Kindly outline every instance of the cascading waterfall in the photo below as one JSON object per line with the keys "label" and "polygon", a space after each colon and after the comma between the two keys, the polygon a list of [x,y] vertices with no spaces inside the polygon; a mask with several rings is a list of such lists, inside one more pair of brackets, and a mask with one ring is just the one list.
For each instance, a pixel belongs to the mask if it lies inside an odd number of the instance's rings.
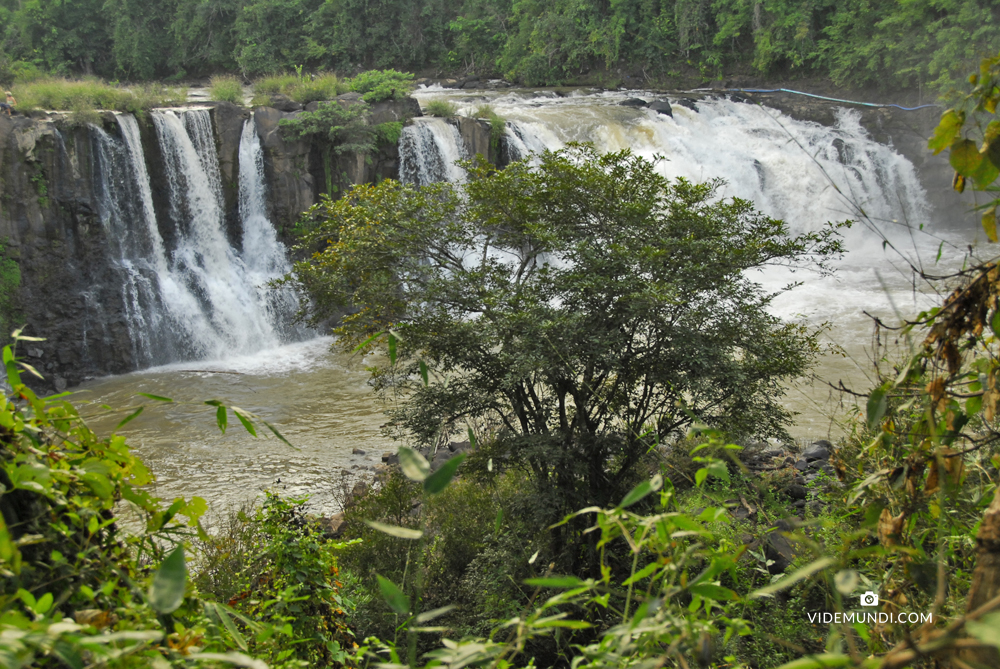
{"label": "cascading waterfall", "polygon": [[290,325],[298,302],[295,294],[270,288],[265,284],[290,270],[285,251],[266,215],[262,153],[252,120],[246,122],[240,144],[239,212],[243,228],[242,251],[234,249],[226,235],[221,175],[209,113],[205,109],[181,112],[159,111],[151,114],[163,161],[169,212],[165,219],[172,228],[168,245],[159,228],[138,125],[130,115],[117,116],[121,139],[112,136],[97,126],[92,126],[94,169],[99,214],[112,245],[113,268],[120,276],[122,311],[132,345],[133,363],[139,368],[179,360],[216,358],[251,353],[303,337],[305,331]]}
{"label": "cascading waterfall", "polygon": [[285,275],[291,270],[286,247],[277,238],[276,230],[267,215],[267,206],[263,152],[253,116],[244,123],[239,148],[239,212],[243,227],[242,256],[249,277],[258,290],[258,302],[263,306],[269,321],[279,329],[284,338],[298,337],[305,334],[304,330],[293,327],[288,317],[298,308],[298,295],[292,290],[269,289],[268,283]]}
{"label": "cascading waterfall", "polygon": [[424,185],[441,181],[460,182],[465,179],[465,170],[456,165],[456,161],[467,157],[462,139],[457,127],[439,118],[419,118],[404,128],[399,140],[400,154],[400,178],[403,182]]}

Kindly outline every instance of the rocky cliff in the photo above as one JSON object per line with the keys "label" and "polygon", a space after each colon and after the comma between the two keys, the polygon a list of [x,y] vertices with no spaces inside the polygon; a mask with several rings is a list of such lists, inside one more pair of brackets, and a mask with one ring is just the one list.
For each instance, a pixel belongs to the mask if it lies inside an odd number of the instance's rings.
{"label": "rocky cliff", "polygon": [[[92,376],[136,370],[127,317],[130,307],[122,284],[122,266],[114,259],[112,232],[102,224],[101,207],[108,208],[107,187],[98,176],[101,169],[100,133],[121,140],[122,129],[111,113],[104,114],[98,128],[70,126],[68,115],[36,113],[29,117],[0,115],[0,266],[17,265],[0,304],[0,323],[7,331],[24,324],[26,334],[46,339],[18,351],[46,377],[42,390],[62,390]],[[263,148],[270,218],[285,241],[300,213],[318,200],[323,170],[317,148],[304,141],[285,141],[278,129],[279,120],[296,115],[271,108],[248,109],[225,103],[209,105],[218,158],[225,224],[230,242],[237,249],[240,241],[238,204],[239,148],[244,121],[253,114]],[[177,227],[170,222],[169,181],[159,141],[149,115],[137,119],[158,229],[168,250]],[[398,175],[396,146],[380,146],[375,156],[351,156],[340,166],[354,184]],[[415,100],[406,99],[372,105],[370,124],[404,120],[421,112]]]}

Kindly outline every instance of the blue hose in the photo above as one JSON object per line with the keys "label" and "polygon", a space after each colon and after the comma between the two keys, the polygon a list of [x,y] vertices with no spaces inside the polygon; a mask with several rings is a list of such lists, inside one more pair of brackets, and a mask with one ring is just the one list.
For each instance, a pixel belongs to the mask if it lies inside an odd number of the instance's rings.
{"label": "blue hose", "polygon": [[772,93],[781,92],[795,94],[835,102],[878,108],[879,107],[893,107],[905,111],[913,111],[928,108],[940,107],[942,105],[934,104],[927,104],[914,107],[906,107],[893,103],[886,104],[861,102],[834,98],[784,88],[776,89],[741,89],[721,89],[727,92],[764,93]]}

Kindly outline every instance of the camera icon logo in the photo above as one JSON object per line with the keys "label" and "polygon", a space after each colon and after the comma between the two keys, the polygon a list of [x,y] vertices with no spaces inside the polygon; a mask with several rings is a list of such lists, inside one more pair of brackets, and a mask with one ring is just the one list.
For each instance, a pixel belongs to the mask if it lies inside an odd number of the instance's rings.
{"label": "camera icon logo", "polygon": [[860,598],[862,606],[870,607],[878,605],[879,601],[879,596],[871,591],[866,591]]}

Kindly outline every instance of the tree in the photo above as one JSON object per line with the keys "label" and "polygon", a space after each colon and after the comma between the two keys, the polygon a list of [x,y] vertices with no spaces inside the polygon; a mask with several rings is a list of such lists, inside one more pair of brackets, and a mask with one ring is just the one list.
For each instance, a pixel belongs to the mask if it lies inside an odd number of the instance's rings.
{"label": "tree", "polygon": [[766,312],[772,298],[747,273],[768,264],[809,265],[840,249],[832,230],[790,238],[784,223],[756,212],[747,200],[716,198],[718,183],[671,182],[657,173],[655,164],[625,151],[604,155],[583,144],[543,154],[536,168],[520,162],[500,171],[482,162],[468,164],[470,179],[465,185],[435,184],[422,189],[390,181],[355,187],[344,199],[319,205],[309,213],[316,225],[305,237],[305,247],[320,250],[295,266],[294,275],[312,297],[312,315],[316,323],[348,306],[352,311],[337,328],[339,346],[349,349],[383,331],[392,331],[392,365],[376,373],[376,386],[384,392],[406,392],[394,421],[420,443],[430,443],[468,425],[480,433],[495,461],[526,467],[541,485],[559,496],[553,511],[609,502],[634,481],[634,469],[651,445],[698,421],[744,436],[783,435],[790,414],[778,404],[784,382],[805,372],[816,349],[815,334]]}

